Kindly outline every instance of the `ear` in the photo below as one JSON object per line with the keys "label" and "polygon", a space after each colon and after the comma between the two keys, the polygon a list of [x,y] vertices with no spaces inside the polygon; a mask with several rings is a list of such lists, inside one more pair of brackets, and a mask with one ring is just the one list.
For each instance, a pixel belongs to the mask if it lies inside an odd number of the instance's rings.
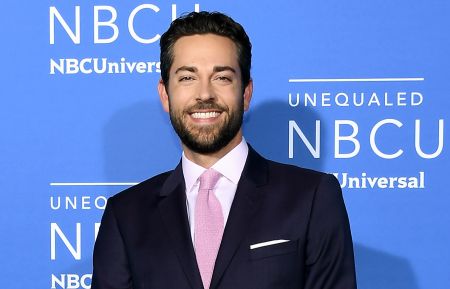
{"label": "ear", "polygon": [[251,78],[249,81],[249,82],[246,87],[245,87],[243,96],[244,98],[244,111],[246,111],[249,109],[250,103],[252,97],[253,89],[253,82]]}
{"label": "ear", "polygon": [[160,99],[162,105],[164,110],[167,112],[169,112],[169,97],[167,93],[166,88],[162,80],[163,79],[160,79],[157,87]]}

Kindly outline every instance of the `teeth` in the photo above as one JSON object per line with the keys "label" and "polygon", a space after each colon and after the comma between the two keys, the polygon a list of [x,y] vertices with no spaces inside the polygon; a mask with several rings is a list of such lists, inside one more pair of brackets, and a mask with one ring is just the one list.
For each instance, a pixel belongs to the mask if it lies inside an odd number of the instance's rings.
{"label": "teeth", "polygon": [[221,114],[218,112],[196,112],[190,115],[196,119],[202,119],[213,118],[218,116]]}

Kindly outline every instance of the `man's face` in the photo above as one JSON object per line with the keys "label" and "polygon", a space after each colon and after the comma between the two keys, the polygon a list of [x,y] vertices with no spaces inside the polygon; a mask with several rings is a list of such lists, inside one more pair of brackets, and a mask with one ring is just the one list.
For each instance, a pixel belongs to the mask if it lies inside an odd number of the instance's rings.
{"label": "man's face", "polygon": [[237,59],[238,59],[237,49],[233,41],[228,38],[211,34],[187,36],[178,39],[173,48],[173,61],[169,74],[169,82],[166,88],[160,81],[158,88],[164,109],[170,113],[170,119],[175,130],[186,147],[195,152],[204,154],[217,152],[234,140],[241,137],[241,128],[244,109],[248,109],[252,91],[252,82],[243,90],[241,79],[241,74]]}

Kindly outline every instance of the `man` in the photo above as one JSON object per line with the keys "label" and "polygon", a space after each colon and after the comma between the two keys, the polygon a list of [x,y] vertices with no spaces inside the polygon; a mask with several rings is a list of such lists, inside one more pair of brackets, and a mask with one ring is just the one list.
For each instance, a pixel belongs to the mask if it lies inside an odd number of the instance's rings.
{"label": "man", "polygon": [[249,108],[253,87],[250,75],[251,57],[251,45],[243,27],[221,13],[195,12],[175,20],[161,39],[161,79],[158,85],[158,90],[164,110],[168,112],[173,126],[181,140],[183,149],[182,160],[175,170],[156,176],[110,198],[104,213],[95,246],[92,289],[194,289],[207,288],[240,289],[288,288],[321,289],[356,289],[352,243],[348,220],[339,185],[333,176],[309,170],[277,163],[265,159],[256,153],[242,138],[242,113]]}

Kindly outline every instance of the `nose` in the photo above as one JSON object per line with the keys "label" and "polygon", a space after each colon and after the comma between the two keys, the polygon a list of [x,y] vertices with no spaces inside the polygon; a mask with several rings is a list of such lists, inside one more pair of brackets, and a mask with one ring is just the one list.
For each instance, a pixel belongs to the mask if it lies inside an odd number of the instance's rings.
{"label": "nose", "polygon": [[199,90],[197,98],[198,101],[205,101],[210,100],[215,98],[214,92],[210,81],[208,80],[201,80],[199,86]]}

